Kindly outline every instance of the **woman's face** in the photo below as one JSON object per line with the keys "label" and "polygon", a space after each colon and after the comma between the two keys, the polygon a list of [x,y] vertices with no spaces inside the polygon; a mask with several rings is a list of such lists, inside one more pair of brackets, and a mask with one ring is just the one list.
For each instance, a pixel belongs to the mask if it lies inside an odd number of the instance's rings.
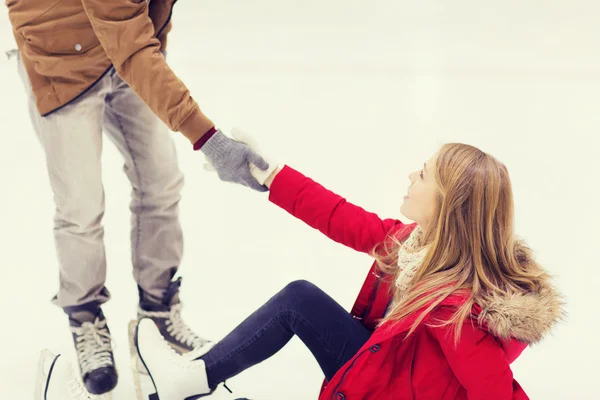
{"label": "woman's face", "polygon": [[409,219],[415,222],[425,230],[433,218],[436,211],[439,196],[438,189],[435,179],[435,173],[437,154],[428,159],[421,170],[413,172],[409,175],[410,185],[400,209],[401,213]]}

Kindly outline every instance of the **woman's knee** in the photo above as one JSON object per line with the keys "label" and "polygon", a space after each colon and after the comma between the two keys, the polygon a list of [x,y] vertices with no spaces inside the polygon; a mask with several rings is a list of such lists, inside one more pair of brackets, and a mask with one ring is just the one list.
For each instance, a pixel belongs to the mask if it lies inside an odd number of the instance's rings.
{"label": "woman's knee", "polygon": [[314,299],[321,296],[324,292],[311,282],[304,280],[297,280],[290,283],[283,288],[279,293],[280,298],[287,303],[296,303],[301,302],[306,299]]}

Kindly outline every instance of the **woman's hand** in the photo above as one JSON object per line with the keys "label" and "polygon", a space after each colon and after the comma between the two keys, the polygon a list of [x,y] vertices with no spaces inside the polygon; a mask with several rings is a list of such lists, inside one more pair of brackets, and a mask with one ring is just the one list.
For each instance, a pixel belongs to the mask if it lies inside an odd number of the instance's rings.
{"label": "woman's hand", "polygon": [[281,170],[280,166],[279,168],[278,166],[277,168],[267,179],[264,184],[270,189],[272,183]]}

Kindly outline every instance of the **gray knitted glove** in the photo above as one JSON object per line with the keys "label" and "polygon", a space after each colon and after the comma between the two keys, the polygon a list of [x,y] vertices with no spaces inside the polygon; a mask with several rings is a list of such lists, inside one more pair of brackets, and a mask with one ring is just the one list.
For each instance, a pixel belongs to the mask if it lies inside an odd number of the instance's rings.
{"label": "gray knitted glove", "polygon": [[241,184],[260,192],[264,192],[269,191],[267,187],[258,183],[252,175],[250,168],[250,163],[254,164],[258,169],[265,171],[269,169],[269,165],[261,156],[256,153],[247,145],[225,136],[219,129],[215,134],[202,146],[201,150],[206,156],[209,162],[213,167],[222,181]]}

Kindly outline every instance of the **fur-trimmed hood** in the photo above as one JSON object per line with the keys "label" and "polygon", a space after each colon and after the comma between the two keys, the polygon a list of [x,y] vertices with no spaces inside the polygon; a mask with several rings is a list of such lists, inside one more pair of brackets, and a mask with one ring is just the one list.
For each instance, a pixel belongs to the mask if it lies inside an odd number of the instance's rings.
{"label": "fur-trimmed hood", "polygon": [[[495,336],[502,340],[514,339],[529,344],[533,344],[541,341],[557,323],[565,317],[564,304],[564,298],[552,285],[548,276],[543,282],[541,289],[536,293],[516,293],[492,296],[486,300],[485,304],[480,304],[481,310],[479,317],[479,322],[486,326],[487,330]],[[529,264],[535,264],[530,255],[521,253],[519,258],[522,263]],[[540,268],[536,264],[534,269]]]}
{"label": "fur-trimmed hood", "polygon": [[485,325],[490,333],[501,339],[508,339],[512,338],[528,344],[533,344],[541,341],[557,322],[563,318],[563,312],[561,297],[552,287],[547,287],[536,294],[514,294],[503,297],[497,296],[493,298],[483,307],[478,320]]}

